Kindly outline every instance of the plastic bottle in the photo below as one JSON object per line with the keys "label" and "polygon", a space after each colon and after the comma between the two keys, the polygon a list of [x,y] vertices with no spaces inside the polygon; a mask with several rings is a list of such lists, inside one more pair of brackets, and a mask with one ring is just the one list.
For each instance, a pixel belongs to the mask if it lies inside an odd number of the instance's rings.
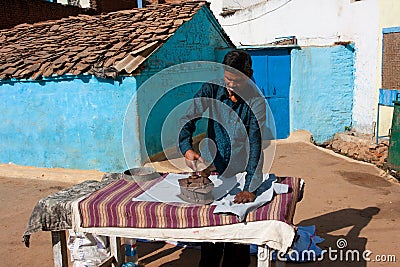
{"label": "plastic bottle", "polygon": [[126,247],[125,254],[125,264],[123,264],[123,267],[138,267],[138,257],[137,250],[136,239],[132,238],[125,238],[125,249]]}

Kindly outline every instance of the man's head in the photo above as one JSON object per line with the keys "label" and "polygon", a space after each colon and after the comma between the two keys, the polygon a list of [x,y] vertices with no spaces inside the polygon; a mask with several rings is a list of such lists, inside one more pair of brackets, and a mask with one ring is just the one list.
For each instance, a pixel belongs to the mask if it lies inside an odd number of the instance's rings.
{"label": "man's head", "polygon": [[227,67],[224,67],[224,79],[227,87],[229,91],[237,92],[239,89],[244,87],[247,82],[248,78],[249,78],[253,75],[252,64],[251,56],[247,52],[240,50],[234,50],[227,53],[224,58],[223,63]]}
{"label": "man's head", "polygon": [[241,72],[250,78],[253,75],[252,64],[251,56],[246,52],[241,50],[235,50],[231,51],[226,54],[222,63],[237,70]]}

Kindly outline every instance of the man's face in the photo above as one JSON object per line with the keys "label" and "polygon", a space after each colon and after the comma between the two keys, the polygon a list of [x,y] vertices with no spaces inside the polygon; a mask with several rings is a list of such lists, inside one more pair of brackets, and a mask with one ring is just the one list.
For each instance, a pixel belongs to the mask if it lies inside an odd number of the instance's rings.
{"label": "man's face", "polygon": [[238,72],[232,72],[225,70],[224,73],[224,77],[225,83],[227,87],[228,91],[229,91],[232,93],[237,93],[242,89],[240,88],[244,88],[248,80],[248,77],[245,75]]}

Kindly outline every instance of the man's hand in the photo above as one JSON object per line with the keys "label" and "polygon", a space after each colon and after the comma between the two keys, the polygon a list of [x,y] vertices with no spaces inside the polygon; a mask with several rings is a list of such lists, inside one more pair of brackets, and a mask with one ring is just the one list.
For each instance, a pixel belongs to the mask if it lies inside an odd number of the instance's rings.
{"label": "man's hand", "polygon": [[192,170],[197,171],[198,169],[198,162],[205,163],[203,158],[198,153],[191,149],[189,150],[187,150],[184,156],[186,165],[192,169]]}
{"label": "man's hand", "polygon": [[234,199],[234,203],[238,204],[243,203],[254,202],[256,195],[254,193],[246,191],[242,191],[237,194],[236,195]]}

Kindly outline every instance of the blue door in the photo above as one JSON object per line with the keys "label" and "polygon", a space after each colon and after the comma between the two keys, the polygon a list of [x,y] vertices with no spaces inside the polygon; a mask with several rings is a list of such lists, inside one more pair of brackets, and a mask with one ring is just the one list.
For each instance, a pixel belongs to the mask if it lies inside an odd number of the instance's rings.
{"label": "blue door", "polygon": [[247,50],[252,57],[255,82],[265,97],[273,114],[276,128],[276,139],[283,139],[288,137],[290,133],[289,112],[289,97],[291,65],[290,60],[290,49],[260,49],[258,50]]}

